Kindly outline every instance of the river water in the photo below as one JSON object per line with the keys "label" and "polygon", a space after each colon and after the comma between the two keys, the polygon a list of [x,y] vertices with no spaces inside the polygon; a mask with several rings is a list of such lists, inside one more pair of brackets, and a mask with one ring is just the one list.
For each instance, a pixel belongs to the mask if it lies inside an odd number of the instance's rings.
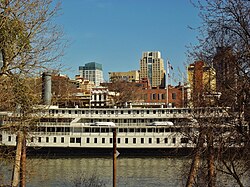
{"label": "river water", "polygon": [[[27,187],[55,187],[66,186],[64,187],[76,186],[76,183],[82,181],[83,178],[89,180],[94,178],[107,187],[111,187],[113,176],[112,158],[95,158],[91,157],[91,158],[37,158],[32,158],[28,159],[27,167],[28,169],[28,176]],[[164,157],[148,158],[150,157],[142,158],[126,158],[118,157],[117,162],[117,187],[180,187],[184,186],[186,177],[185,177],[188,172],[191,160],[189,158],[181,157],[174,158]],[[221,177],[221,183],[229,187],[236,186],[233,182],[225,178]],[[11,168],[7,165],[2,166],[6,175],[7,176],[11,176]],[[8,182],[9,178],[4,177],[5,182]]]}

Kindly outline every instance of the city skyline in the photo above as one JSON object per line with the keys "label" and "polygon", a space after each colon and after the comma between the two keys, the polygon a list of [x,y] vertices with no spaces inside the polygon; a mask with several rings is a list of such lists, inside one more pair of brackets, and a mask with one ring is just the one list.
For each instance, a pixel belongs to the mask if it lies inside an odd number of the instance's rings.
{"label": "city skyline", "polygon": [[93,61],[103,65],[104,79],[108,82],[108,72],[112,71],[117,72],[133,70],[140,70],[140,59],[143,52],[150,51],[160,51],[165,63],[168,59],[174,68],[174,73],[177,78],[179,70],[186,73],[184,64],[188,61],[185,54],[187,45],[196,43],[197,32],[188,28],[188,26],[195,27],[199,26],[200,20],[198,16],[198,12],[189,1],[154,1],[150,0],[140,1],[134,1],[130,0],[126,1],[119,1],[109,0],[105,1],[99,0],[82,0],[80,1],[63,1],[61,8],[62,15],[56,19],[57,23],[63,27],[66,37],[70,43],[69,47],[65,51],[65,56],[62,57],[61,62],[67,70],[64,72],[72,78],[78,73],[78,67]]}

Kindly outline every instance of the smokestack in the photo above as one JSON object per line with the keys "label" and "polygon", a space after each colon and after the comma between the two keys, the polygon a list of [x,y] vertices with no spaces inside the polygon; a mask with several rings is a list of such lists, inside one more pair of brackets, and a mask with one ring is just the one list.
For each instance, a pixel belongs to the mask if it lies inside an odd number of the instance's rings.
{"label": "smokestack", "polygon": [[52,98],[51,89],[51,73],[47,72],[44,72],[42,75],[42,100],[44,105],[50,105],[51,103],[51,96]]}

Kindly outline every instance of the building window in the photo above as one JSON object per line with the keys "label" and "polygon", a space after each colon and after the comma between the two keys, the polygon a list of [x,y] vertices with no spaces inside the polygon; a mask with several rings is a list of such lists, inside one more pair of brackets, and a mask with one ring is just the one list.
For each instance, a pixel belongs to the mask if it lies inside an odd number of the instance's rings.
{"label": "building window", "polygon": [[39,144],[41,141],[41,137],[39,137],[38,140]]}
{"label": "building window", "polygon": [[90,143],[90,138],[86,138],[86,143]]}
{"label": "building window", "polygon": [[54,143],[56,143],[57,139],[56,141],[56,137],[54,137]]}
{"label": "building window", "polygon": [[172,99],[175,100],[176,98],[176,93],[172,93]]}
{"label": "building window", "polygon": [[34,142],[34,138],[32,136],[31,138],[31,142]]}
{"label": "building window", "polygon": [[113,141],[112,137],[111,139],[110,137],[110,143],[114,142]]}
{"label": "building window", "polygon": [[10,143],[11,139],[11,136],[8,136],[8,140]]}
{"label": "building window", "polygon": [[2,135],[0,133],[0,143],[2,140]]}
{"label": "building window", "polygon": [[117,141],[118,144],[120,144],[120,138],[118,138]]}
{"label": "building window", "polygon": [[49,143],[49,137],[46,137],[46,143]]}
{"label": "building window", "polygon": [[162,94],[162,98],[161,96],[162,100],[165,99],[165,94]]}
{"label": "building window", "polygon": [[102,138],[102,142],[104,145],[105,141],[105,138]]}
{"label": "building window", "polygon": [[94,138],[94,143],[97,143],[97,138]]}
{"label": "building window", "polygon": [[61,143],[64,143],[64,137],[61,137]]}

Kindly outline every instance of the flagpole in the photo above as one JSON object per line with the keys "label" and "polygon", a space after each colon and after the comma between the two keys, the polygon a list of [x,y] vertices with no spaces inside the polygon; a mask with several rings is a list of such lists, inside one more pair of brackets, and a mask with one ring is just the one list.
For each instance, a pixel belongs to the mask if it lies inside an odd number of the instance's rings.
{"label": "flagpole", "polygon": [[168,94],[168,90],[169,92],[168,87],[168,81],[169,73],[169,69],[168,65],[169,67],[169,62],[170,61],[166,60],[166,71],[167,69],[166,78],[166,106],[168,109],[168,101],[169,103],[168,99],[169,101]]}

